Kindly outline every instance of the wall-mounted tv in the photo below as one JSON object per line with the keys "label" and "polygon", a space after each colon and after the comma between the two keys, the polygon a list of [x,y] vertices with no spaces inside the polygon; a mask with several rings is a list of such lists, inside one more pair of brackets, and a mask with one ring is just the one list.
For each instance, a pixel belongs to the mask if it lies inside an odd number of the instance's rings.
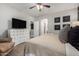
{"label": "wall-mounted tv", "polygon": [[14,18],[12,18],[12,28],[19,29],[27,28],[26,27],[26,21]]}

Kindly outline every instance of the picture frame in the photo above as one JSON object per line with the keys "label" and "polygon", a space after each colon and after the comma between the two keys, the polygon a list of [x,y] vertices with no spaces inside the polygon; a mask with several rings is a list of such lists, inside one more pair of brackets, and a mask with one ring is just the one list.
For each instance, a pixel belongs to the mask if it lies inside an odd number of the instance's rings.
{"label": "picture frame", "polygon": [[60,30],[60,25],[54,25],[54,30]]}
{"label": "picture frame", "polygon": [[54,23],[60,23],[60,17],[55,17],[54,19]]}
{"label": "picture frame", "polygon": [[66,15],[68,16],[63,16],[63,22],[70,22],[70,15]]}
{"label": "picture frame", "polygon": [[70,24],[63,24],[62,26],[63,28],[67,25],[70,26]]}

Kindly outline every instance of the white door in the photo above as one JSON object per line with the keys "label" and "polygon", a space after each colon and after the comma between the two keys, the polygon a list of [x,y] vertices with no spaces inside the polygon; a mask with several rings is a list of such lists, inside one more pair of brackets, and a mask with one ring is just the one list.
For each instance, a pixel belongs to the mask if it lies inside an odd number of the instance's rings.
{"label": "white door", "polygon": [[41,34],[40,32],[41,35],[47,33],[48,29],[48,19],[44,19],[42,20],[41,21],[41,25],[40,27],[41,31],[40,29]]}
{"label": "white door", "polygon": [[34,37],[39,36],[39,21],[34,21]]}

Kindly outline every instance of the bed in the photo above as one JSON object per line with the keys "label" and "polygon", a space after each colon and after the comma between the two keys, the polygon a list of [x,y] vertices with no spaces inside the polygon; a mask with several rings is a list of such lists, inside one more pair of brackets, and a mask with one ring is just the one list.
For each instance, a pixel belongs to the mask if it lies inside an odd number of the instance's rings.
{"label": "bed", "polygon": [[60,56],[65,55],[66,55],[65,46],[64,44],[60,42],[57,35],[53,34],[44,34],[46,35],[42,35],[40,36],[27,41],[26,44],[26,46],[29,46],[29,54],[26,50],[25,55],[29,55],[27,54],[32,55],[38,55],[36,56],[42,55],[44,55],[47,56],[45,55],[49,56],[53,56],[51,55],[55,56],[58,55],[58,56],[62,55]]}
{"label": "bed", "polygon": [[[77,31],[76,33],[73,32],[75,31],[77,30],[71,31],[70,29],[70,27],[66,26],[68,27],[66,27],[59,32],[61,33],[57,34],[59,35],[51,33],[42,35],[31,39],[30,40],[26,40],[26,42],[21,43],[15,46],[13,50],[7,55],[12,56],[79,56],[79,50],[74,47],[70,42],[67,41],[69,41],[68,36],[72,37],[72,35],[70,35],[68,35],[69,31],[70,31],[72,32],[70,33],[73,34],[72,33],[77,35],[78,35]],[[77,26],[79,25],[79,22],[74,22],[73,24],[72,22],[72,27]],[[77,37],[73,35],[74,37],[74,38]],[[71,41],[73,41],[72,39]]]}
{"label": "bed", "polygon": [[[69,52],[72,47],[70,44],[64,44],[58,39],[58,35],[52,34],[44,34],[46,35],[42,35],[38,37],[34,38],[30,40],[27,40],[27,41],[17,45],[15,47],[8,55],[11,56],[63,56],[70,55],[72,55],[70,54],[75,55]],[[76,55],[79,55],[78,51]],[[76,50],[71,50],[73,51],[77,50],[74,48]],[[68,47],[69,47],[69,48],[68,49]]]}
{"label": "bed", "polygon": [[71,44],[67,43],[65,43],[65,44],[60,41],[58,37],[58,35],[52,34],[44,34],[46,35],[42,35],[32,39],[28,40],[25,42],[19,44],[15,46],[13,50],[7,55],[10,56],[79,56],[79,51],[72,46]]}
{"label": "bed", "polygon": [[55,34],[46,34],[32,39],[31,40],[26,42],[26,46],[30,47],[29,48],[28,50],[30,51],[26,51],[25,54],[27,56],[79,56],[79,51],[75,48],[69,43],[63,43],[59,40],[59,36]]}

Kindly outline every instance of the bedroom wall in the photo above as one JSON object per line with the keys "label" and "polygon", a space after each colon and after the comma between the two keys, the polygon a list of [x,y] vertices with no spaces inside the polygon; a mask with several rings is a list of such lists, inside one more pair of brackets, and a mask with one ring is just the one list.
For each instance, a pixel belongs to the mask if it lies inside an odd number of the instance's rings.
{"label": "bedroom wall", "polygon": [[[49,33],[53,32],[54,33],[58,33],[58,31],[55,31],[53,25],[54,25],[53,20],[54,22],[54,17],[58,17],[58,16],[62,18],[62,16],[69,15],[71,16],[71,21],[76,21],[77,19],[77,10],[76,6],[75,6],[72,4],[71,3],[69,7],[68,4],[66,7],[66,4],[62,5],[62,3],[59,7],[59,5],[57,6],[56,4],[56,8],[55,6],[50,14],[45,14],[35,18],[30,16],[29,16],[23,12],[19,10],[17,10],[9,6],[4,4],[0,4],[0,37],[5,37],[7,34],[6,35],[7,31],[6,31],[9,27],[10,29],[9,20],[11,23],[11,18],[14,17],[19,18],[25,20],[27,20],[27,28],[31,29],[30,28],[30,21],[37,20],[39,21],[44,19],[48,19],[48,31]],[[64,7],[64,5],[65,5],[65,6]],[[67,6],[68,6],[68,7],[67,8]],[[53,13],[52,14],[52,12],[53,12]],[[62,20],[62,19],[61,18],[61,20]],[[39,28],[39,30],[40,30],[40,29]]]}
{"label": "bedroom wall", "polygon": [[75,21],[77,21],[77,17],[78,19],[77,14],[77,8],[73,8],[73,9],[66,10],[59,12],[55,13],[50,17],[48,17],[49,21],[48,19],[48,31],[49,33],[53,32],[54,33],[58,33],[59,31],[54,30],[54,24],[55,26],[54,21],[54,17],[60,17],[61,18],[60,23],[62,23],[59,25],[61,25],[61,29],[62,27],[62,25],[61,24],[62,24],[64,23],[62,22],[61,21],[64,19],[61,17],[65,16],[70,15],[70,24]]}
{"label": "bedroom wall", "polygon": [[7,28],[8,30],[11,26],[10,22],[11,24],[11,20],[13,17],[25,20],[27,20],[27,28],[31,28],[29,27],[30,23],[30,20],[33,20],[33,17],[28,16],[22,12],[15,9],[4,4],[0,4],[0,37],[6,37],[7,35]]}
{"label": "bedroom wall", "polygon": [[[65,7],[62,7],[65,8],[64,10],[61,9],[60,11],[57,12],[53,12],[54,13],[48,14],[48,15],[41,16],[37,18],[41,20],[45,19],[45,18],[48,19],[48,33],[55,33],[55,34],[58,34],[59,33],[59,31],[54,30],[54,26],[55,24],[54,24],[54,17],[60,17],[61,19],[61,21],[63,16],[67,16],[67,15],[70,15],[70,20],[72,21],[70,23],[78,20],[77,19],[78,17],[77,17],[78,15],[77,15],[77,6],[74,7],[73,8],[70,8],[68,7],[69,9],[66,9]],[[62,21],[61,24],[62,24]],[[66,6],[67,7],[67,6]]]}

